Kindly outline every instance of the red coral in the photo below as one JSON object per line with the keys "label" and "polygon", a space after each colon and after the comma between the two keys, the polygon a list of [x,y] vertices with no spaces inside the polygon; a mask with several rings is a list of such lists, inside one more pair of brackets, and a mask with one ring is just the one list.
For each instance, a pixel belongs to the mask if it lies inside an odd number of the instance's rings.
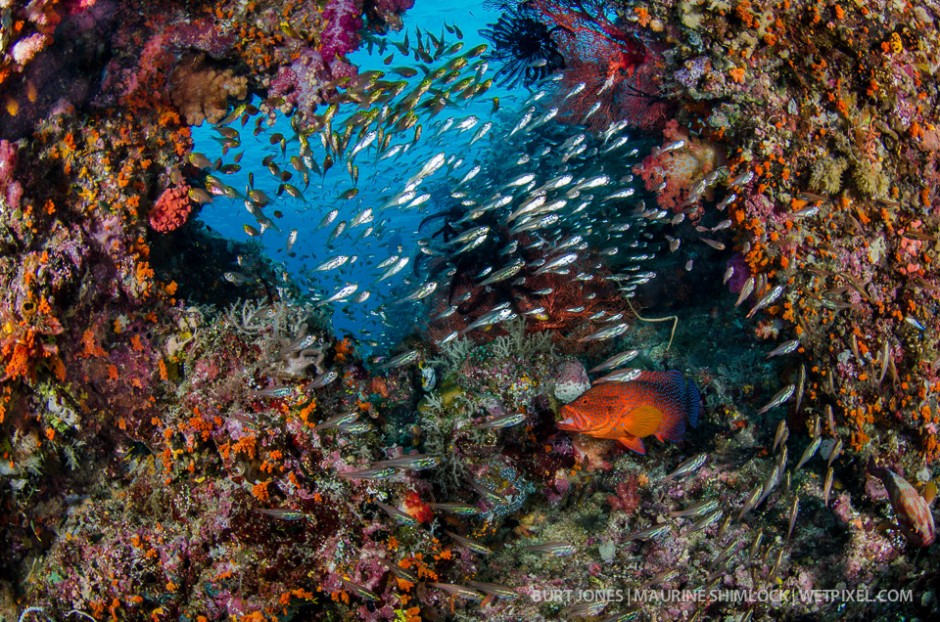
{"label": "red coral", "polygon": [[165,189],[151,210],[149,216],[150,227],[159,233],[166,233],[177,229],[187,221],[192,209],[192,205],[189,195],[190,186],[184,185]]}

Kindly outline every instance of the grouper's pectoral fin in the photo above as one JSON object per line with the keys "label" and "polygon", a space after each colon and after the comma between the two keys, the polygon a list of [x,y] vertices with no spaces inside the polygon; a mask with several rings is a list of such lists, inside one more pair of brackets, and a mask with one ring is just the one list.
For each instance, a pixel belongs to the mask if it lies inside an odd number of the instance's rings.
{"label": "grouper's pectoral fin", "polygon": [[635,436],[628,435],[618,439],[619,442],[627,448],[640,454],[645,456],[646,452],[645,447],[641,439]]}

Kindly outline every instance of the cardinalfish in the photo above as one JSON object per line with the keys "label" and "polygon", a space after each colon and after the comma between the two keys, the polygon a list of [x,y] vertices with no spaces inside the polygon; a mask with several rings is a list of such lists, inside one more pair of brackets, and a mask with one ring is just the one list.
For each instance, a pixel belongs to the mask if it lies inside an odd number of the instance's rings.
{"label": "cardinalfish", "polygon": [[594,386],[578,399],[560,410],[562,420],[557,423],[558,429],[582,433],[598,438],[617,440],[626,447],[641,454],[646,453],[642,439],[653,434],[660,440],[678,441],[683,438],[687,420],[693,427],[697,425],[702,406],[700,393],[694,384],[677,371],[653,372],[644,371],[637,375],[637,379],[627,382],[610,382]]}

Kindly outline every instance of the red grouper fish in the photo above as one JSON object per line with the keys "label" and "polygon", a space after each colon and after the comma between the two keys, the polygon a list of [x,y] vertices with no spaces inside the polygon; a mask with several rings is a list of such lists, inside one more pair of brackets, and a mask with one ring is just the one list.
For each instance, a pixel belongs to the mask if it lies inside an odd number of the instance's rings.
{"label": "red grouper fish", "polygon": [[677,371],[663,372],[642,371],[636,380],[628,382],[608,382],[594,386],[572,403],[561,408],[557,427],[562,430],[582,433],[598,438],[617,440],[626,447],[641,454],[647,453],[641,438],[653,435],[660,440],[680,441],[683,437],[687,422],[696,427],[702,408],[701,396],[695,384]]}

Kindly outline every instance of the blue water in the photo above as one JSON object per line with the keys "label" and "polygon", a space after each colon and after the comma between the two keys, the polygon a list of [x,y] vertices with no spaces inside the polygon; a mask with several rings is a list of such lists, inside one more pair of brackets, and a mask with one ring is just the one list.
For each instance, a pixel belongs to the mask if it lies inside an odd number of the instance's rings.
{"label": "blue water", "polygon": [[[357,155],[354,162],[359,166],[358,195],[347,201],[338,197],[354,186],[341,159],[322,178],[313,172],[307,189],[288,161],[300,148],[288,117],[279,116],[274,125],[253,137],[254,117],[243,128],[238,120],[230,125],[240,131],[242,145],[223,156],[218,134],[209,124],[194,129],[195,151],[230,164],[238,151],[244,151],[239,173],[217,176],[243,194],[247,189],[249,172],[254,176],[255,186],[274,200],[262,211],[277,224],[258,237],[248,236],[243,225],[259,228],[255,218],[244,207],[245,200],[217,197],[200,212],[204,222],[226,238],[242,241],[259,240],[265,254],[280,263],[292,282],[311,299],[325,300],[347,284],[357,284],[358,290],[347,301],[331,303],[333,327],[337,335],[349,334],[365,345],[388,347],[407,335],[426,315],[422,303],[402,303],[398,301],[421,284],[421,279],[413,273],[418,240],[429,233],[417,229],[422,218],[453,205],[449,188],[494,149],[494,130],[471,147],[465,146],[476,129],[456,135],[453,130],[437,136],[437,132],[449,118],[459,120],[475,114],[482,123],[493,118],[493,97],[500,98],[499,119],[511,119],[528,93],[524,88],[512,92],[494,85],[487,93],[460,106],[447,107],[432,119],[422,117],[423,134],[404,156],[379,161],[375,143]],[[464,51],[485,42],[478,31],[499,15],[481,6],[471,7],[453,0],[449,2],[418,2],[405,18],[413,42],[415,26],[439,35],[446,24],[457,24],[463,33]],[[417,193],[430,192],[433,198],[417,208],[383,207],[432,156],[441,152],[464,159],[462,164],[448,171],[446,166],[424,181]],[[369,54],[364,47],[348,58],[361,72],[373,69],[385,71],[397,66],[414,66],[414,59],[397,54],[389,66],[382,62],[394,49]],[[261,162],[270,154],[281,169],[295,173],[290,182],[302,191],[303,199],[275,195],[280,182]],[[378,284],[379,263],[397,253],[412,259],[402,272]],[[321,263],[340,254],[358,258],[330,271],[313,271]],[[354,216],[370,206],[374,211],[374,221],[349,229]],[[359,109],[353,104],[342,105],[335,118],[334,128]],[[391,146],[413,141],[413,127],[392,138]],[[310,137],[315,159],[322,161],[324,151],[317,134]],[[334,222],[320,230],[316,227],[332,208],[340,211]],[[269,139],[277,132],[288,138],[286,153]],[[347,221],[347,230],[332,242],[328,239],[339,221]],[[297,237],[291,253],[287,253],[288,239],[294,229]],[[401,41],[403,32],[388,34],[391,41]],[[492,77],[500,67],[492,66],[483,78]],[[355,299],[367,290],[369,298],[357,303]],[[455,35],[445,34],[450,43],[458,41]],[[421,73],[410,82],[420,82]]]}

